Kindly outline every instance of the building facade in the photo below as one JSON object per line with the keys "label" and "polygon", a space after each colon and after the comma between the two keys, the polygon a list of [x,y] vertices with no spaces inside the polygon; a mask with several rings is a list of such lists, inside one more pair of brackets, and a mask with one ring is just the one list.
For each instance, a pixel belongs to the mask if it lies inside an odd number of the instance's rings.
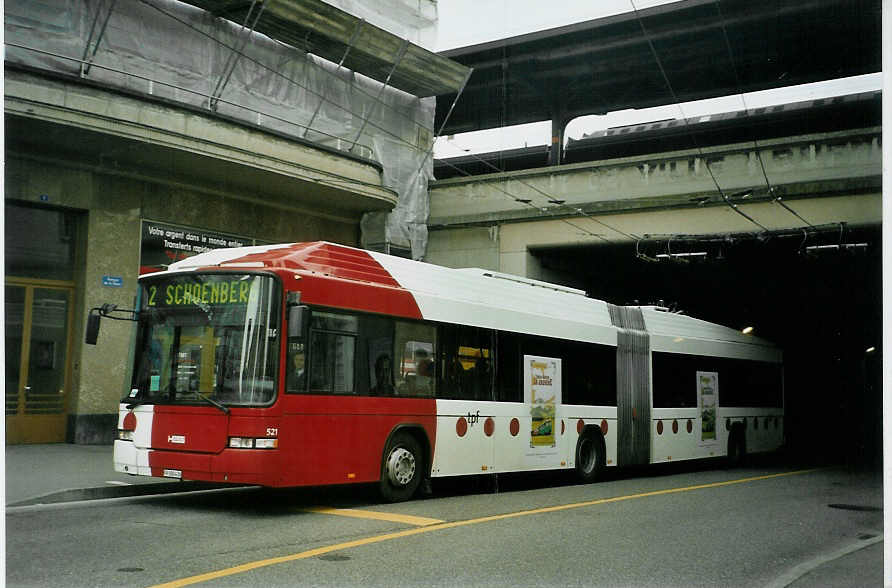
{"label": "building facade", "polygon": [[[387,224],[397,210],[396,227],[410,225],[411,214],[426,214],[434,99],[414,95],[308,52],[235,23],[192,3],[163,0],[152,4],[41,0],[5,3],[5,224],[6,422],[8,443],[62,442],[110,443],[115,433],[118,403],[129,388],[134,330],[131,321],[105,321],[97,346],[82,343],[89,309],[108,304],[134,309],[139,275],[208,248],[278,242],[325,240],[356,246],[371,241],[409,251],[416,236],[392,236]],[[351,15],[351,2],[340,2],[338,8],[307,0],[309,10],[324,10],[383,38],[395,38],[420,55],[427,51],[415,45],[435,22],[436,3],[395,1]]]}

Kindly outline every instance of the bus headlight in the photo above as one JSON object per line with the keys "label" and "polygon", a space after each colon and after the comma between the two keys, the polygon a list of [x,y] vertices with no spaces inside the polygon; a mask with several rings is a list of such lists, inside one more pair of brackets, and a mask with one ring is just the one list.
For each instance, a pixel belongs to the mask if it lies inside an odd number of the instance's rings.
{"label": "bus headlight", "polygon": [[278,445],[278,439],[274,438],[257,438],[235,437],[230,437],[228,445],[230,448],[251,449],[275,449]]}

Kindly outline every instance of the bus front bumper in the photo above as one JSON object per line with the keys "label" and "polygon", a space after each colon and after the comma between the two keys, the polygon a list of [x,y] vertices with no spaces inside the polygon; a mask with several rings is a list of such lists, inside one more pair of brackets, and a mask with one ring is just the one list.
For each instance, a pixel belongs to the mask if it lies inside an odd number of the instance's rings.
{"label": "bus front bumper", "polygon": [[217,454],[185,452],[139,448],[129,441],[116,440],[114,444],[114,468],[116,472],[138,475],[200,481],[276,486],[281,479],[281,462],[280,452],[274,449],[266,450],[227,448]]}

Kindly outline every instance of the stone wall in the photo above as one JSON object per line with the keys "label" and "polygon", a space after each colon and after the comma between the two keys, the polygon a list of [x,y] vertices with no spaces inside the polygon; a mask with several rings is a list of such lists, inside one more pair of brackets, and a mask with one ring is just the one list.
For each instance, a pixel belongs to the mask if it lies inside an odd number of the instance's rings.
{"label": "stone wall", "polygon": [[[105,303],[113,303],[122,308],[134,308],[140,256],[141,223],[143,219],[238,235],[267,242],[328,240],[355,246],[359,240],[358,220],[350,221],[299,211],[289,213],[280,206],[264,206],[262,190],[252,202],[242,199],[243,194],[217,192],[212,195],[178,185],[166,184],[163,177],[154,182],[69,166],[65,162],[43,160],[37,154],[11,155],[7,158],[5,193],[6,202],[63,208],[81,213],[78,225],[79,247],[75,277],[76,285],[71,384],[67,438],[73,443],[111,443],[115,433],[118,402],[129,388],[135,328],[131,322],[104,320],[97,346],[83,344],[84,327],[89,309]],[[102,276],[119,276],[123,278],[123,287],[102,286]]]}

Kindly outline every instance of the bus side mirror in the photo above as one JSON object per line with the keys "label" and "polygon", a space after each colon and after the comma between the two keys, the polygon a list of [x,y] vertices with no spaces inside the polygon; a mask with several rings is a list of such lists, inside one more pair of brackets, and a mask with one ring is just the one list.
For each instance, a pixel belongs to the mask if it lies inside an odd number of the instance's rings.
{"label": "bus side mirror", "polygon": [[101,316],[98,312],[91,310],[89,314],[86,327],[85,344],[96,345],[99,333]]}
{"label": "bus side mirror", "polygon": [[288,313],[288,327],[287,332],[288,338],[299,338],[303,336],[303,330],[305,318],[308,314],[308,307],[300,305],[289,306]]}

